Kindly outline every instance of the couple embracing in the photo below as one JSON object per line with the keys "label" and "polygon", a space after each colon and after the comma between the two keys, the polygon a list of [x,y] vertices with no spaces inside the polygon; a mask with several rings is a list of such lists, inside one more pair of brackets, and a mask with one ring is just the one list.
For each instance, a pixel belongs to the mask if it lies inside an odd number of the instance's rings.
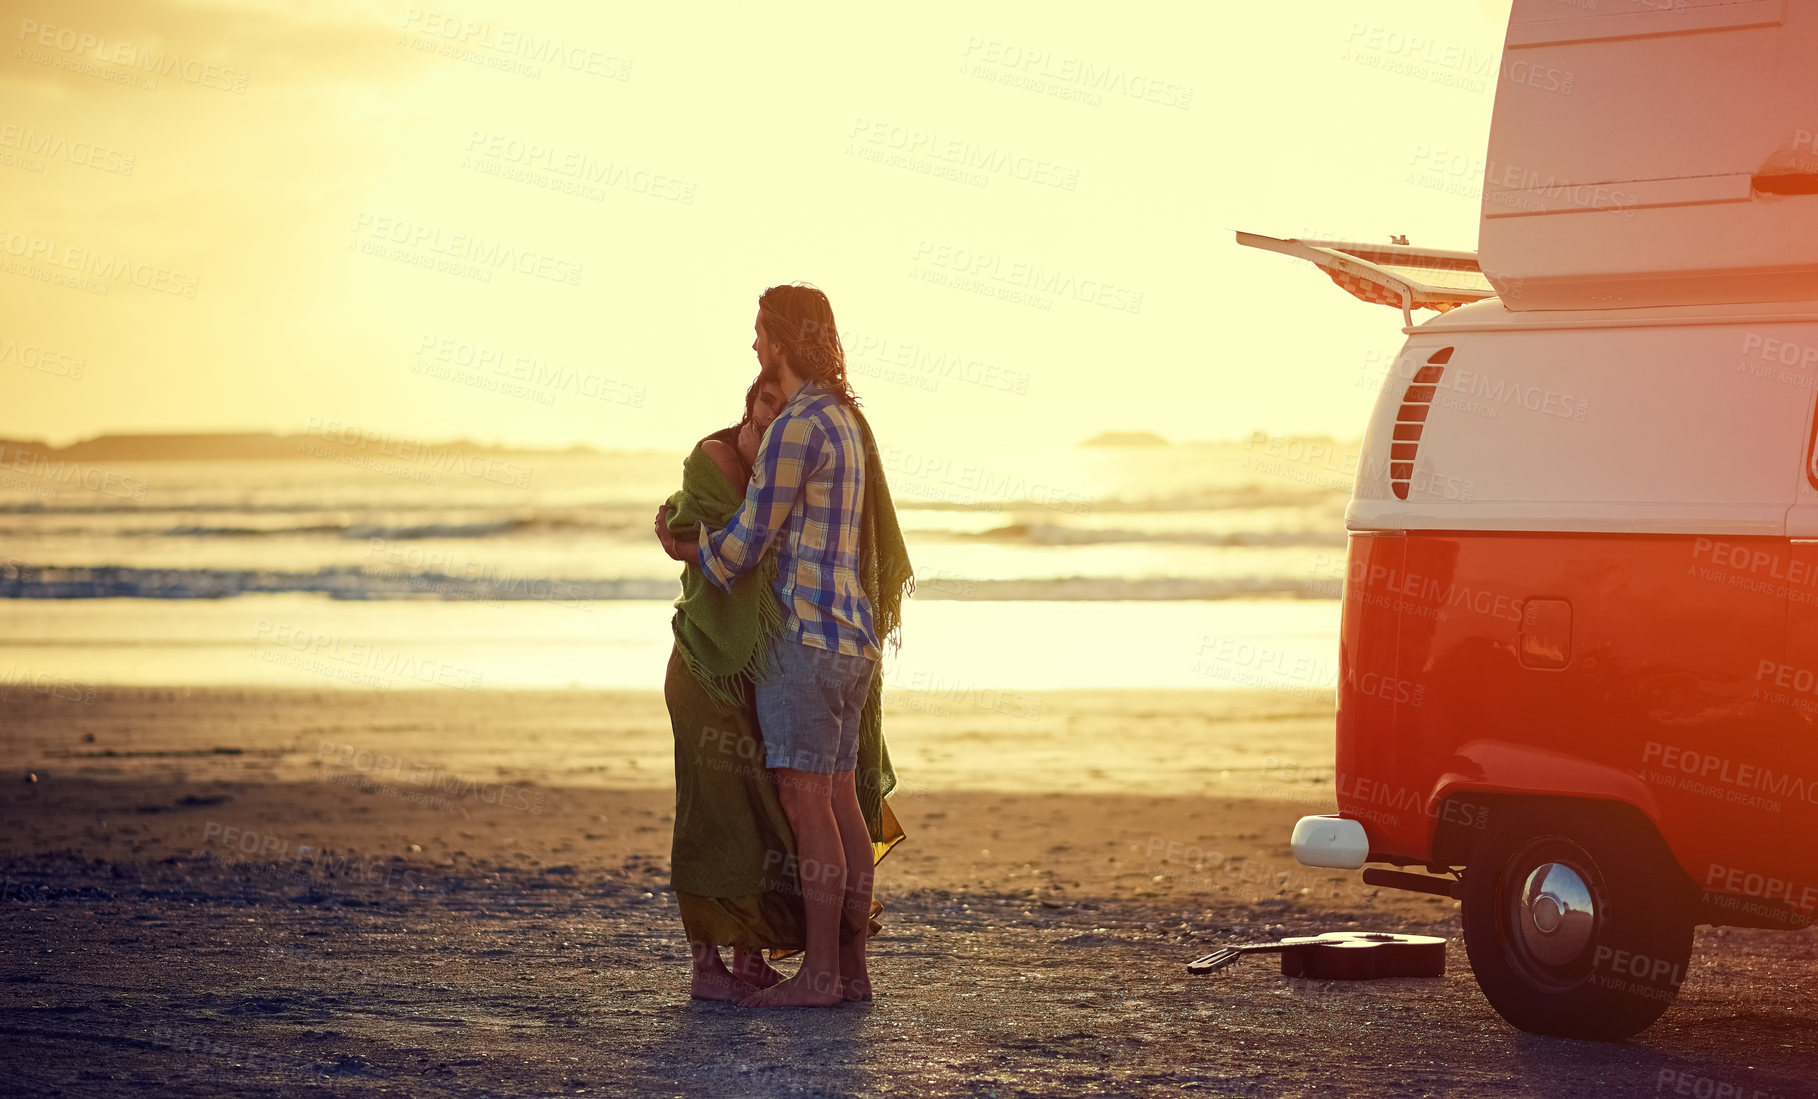
{"label": "couple embracing", "polygon": [[[770,287],[760,297],[753,347],[760,365],[738,424],[704,438],[683,464],[683,487],[657,513],[655,533],[668,555],[685,564],[664,691],[675,735],[677,802],[671,876],[693,957],[693,995],[757,1006],[825,1006],[872,997],[865,952],[882,906],[873,900],[873,867],[903,835],[885,799],[896,782],[881,732],[880,640],[895,636],[913,576],[870,428],[856,407],[830,303],[820,290],[801,284]],[[800,951],[799,972],[786,980],[767,963]],[[722,946],[734,949],[730,969],[720,955]]]}

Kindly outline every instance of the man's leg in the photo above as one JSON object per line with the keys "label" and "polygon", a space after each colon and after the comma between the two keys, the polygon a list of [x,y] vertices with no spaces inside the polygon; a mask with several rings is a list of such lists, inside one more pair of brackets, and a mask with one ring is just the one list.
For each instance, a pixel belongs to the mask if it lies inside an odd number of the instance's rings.
{"label": "man's leg", "polygon": [[803,894],[806,923],[806,946],[802,966],[795,975],[740,1002],[745,1006],[828,1006],[841,1002],[839,959],[841,911],[844,903],[847,867],[832,794],[834,775],[787,768],[775,768],[779,796],[795,836],[799,882]]}
{"label": "man's leg", "polygon": [[833,775],[833,807],[847,868],[840,941],[839,969],[843,999],[872,999],[866,960],[875,868],[872,840],[856,792],[855,771],[847,770]]}

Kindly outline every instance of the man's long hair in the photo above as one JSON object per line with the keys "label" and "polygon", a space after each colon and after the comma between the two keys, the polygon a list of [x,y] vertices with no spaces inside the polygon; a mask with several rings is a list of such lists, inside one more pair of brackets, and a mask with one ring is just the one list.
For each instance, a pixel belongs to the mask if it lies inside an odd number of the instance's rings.
{"label": "man's long hair", "polygon": [[836,394],[843,403],[856,407],[858,402],[847,377],[846,362],[830,303],[823,291],[804,283],[776,285],[763,291],[759,298],[760,321],[771,344],[785,355],[790,368],[804,379],[818,383]]}

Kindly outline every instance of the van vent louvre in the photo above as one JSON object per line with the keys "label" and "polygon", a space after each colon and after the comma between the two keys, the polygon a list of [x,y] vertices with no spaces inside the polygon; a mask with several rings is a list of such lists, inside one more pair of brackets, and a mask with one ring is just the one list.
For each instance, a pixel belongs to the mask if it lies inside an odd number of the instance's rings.
{"label": "van vent louvre", "polygon": [[1406,388],[1393,431],[1389,467],[1392,491],[1397,498],[1404,500],[1408,498],[1419,441],[1446,364],[1451,358],[1454,348],[1446,347],[1434,353],[1415,375]]}

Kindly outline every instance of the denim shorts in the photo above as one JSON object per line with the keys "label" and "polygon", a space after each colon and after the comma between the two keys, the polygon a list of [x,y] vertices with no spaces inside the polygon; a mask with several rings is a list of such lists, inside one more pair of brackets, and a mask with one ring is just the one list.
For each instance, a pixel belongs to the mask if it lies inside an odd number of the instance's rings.
{"label": "denim shorts", "polygon": [[766,766],[829,774],[855,770],[860,718],[878,663],[862,655],[846,655],[778,636],[769,643],[770,674],[755,685],[756,713],[766,750]]}

